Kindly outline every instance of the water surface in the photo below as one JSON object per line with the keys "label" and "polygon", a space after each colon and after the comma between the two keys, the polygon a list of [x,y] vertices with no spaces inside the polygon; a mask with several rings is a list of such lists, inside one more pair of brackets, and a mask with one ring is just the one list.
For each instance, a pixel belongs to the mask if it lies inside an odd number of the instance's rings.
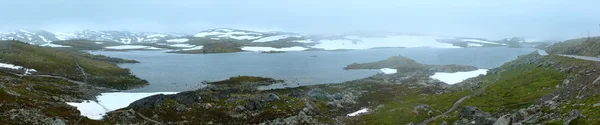
{"label": "water surface", "polygon": [[120,67],[131,69],[131,72],[141,78],[149,81],[150,85],[143,88],[135,89],[129,91],[149,92],[180,91],[195,89],[202,86],[201,81],[214,81],[226,79],[233,76],[247,75],[268,77],[285,80],[285,84],[274,85],[269,87],[292,87],[304,85],[335,83],[363,78],[376,74],[379,70],[343,70],[345,66],[352,63],[362,63],[383,60],[391,56],[401,55],[426,64],[456,64],[471,65],[485,69],[497,67],[508,61],[514,60],[517,56],[533,52],[536,49],[522,48],[471,48],[451,49],[429,48],[387,48],[379,49],[344,51],[313,51],[266,54],[248,52],[215,54],[180,54],[166,53],[159,51],[133,51],[127,52],[101,51],[91,52],[95,54],[101,54],[109,56],[136,60],[140,62],[136,64],[119,64]]}

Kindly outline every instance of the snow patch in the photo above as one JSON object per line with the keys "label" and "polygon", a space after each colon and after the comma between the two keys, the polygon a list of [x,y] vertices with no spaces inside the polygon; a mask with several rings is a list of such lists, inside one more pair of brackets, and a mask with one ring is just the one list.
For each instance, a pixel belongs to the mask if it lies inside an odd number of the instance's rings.
{"label": "snow patch", "polygon": [[482,43],[489,44],[503,45],[507,45],[505,44],[504,44],[493,42],[481,40],[475,39],[464,39],[461,41],[470,42]]}
{"label": "snow patch", "polygon": [[152,50],[161,50],[163,48],[152,47],[147,48],[145,49]]}
{"label": "snow patch", "polygon": [[136,45],[120,45],[118,46],[113,46],[105,47],[107,49],[124,50],[131,49],[147,49],[151,48],[150,46]]}
{"label": "snow patch", "polygon": [[17,66],[12,64],[2,63],[0,63],[0,68],[5,68],[17,70],[22,70],[26,71],[22,74],[27,75],[29,75],[34,72],[37,72],[37,70],[33,69],[25,68],[21,66]]}
{"label": "snow patch", "polygon": [[52,41],[48,41],[44,36],[38,36],[45,42],[50,42]]}
{"label": "snow patch", "polygon": [[34,33],[21,29],[18,30],[21,32],[32,34]]}
{"label": "snow patch", "polygon": [[17,70],[23,68],[23,67],[10,64],[4,63],[0,63],[0,68],[6,68],[13,69]]}
{"label": "snow patch", "polygon": [[163,34],[151,34],[153,35],[149,35],[145,38],[149,38],[160,37],[165,37],[169,35]]}
{"label": "snow patch", "polygon": [[53,33],[57,39],[62,40],[66,40],[71,39],[76,37],[77,35],[73,33],[57,32],[53,32]]}
{"label": "snow patch", "polygon": [[51,43],[47,43],[47,44],[40,45],[42,46],[55,47],[72,47],[70,46],[60,45]]}
{"label": "snow patch", "polygon": [[96,44],[104,44],[104,42],[93,42]]}
{"label": "snow patch", "polygon": [[545,56],[549,54],[544,50],[537,50],[538,54],[543,55],[541,56]]}
{"label": "snow patch", "polygon": [[364,37],[360,37],[360,39],[356,39],[350,40],[346,39],[326,40],[320,40],[318,44],[312,47],[315,48],[320,48],[326,50],[352,49],[368,49],[382,47],[405,47],[409,48],[416,47],[422,47],[445,48],[461,48],[448,43],[437,42],[436,37],[426,36],[397,35],[399,36],[375,37],[369,37],[371,38]]}
{"label": "snow patch", "polygon": [[182,38],[180,39],[173,39],[165,40],[169,43],[179,43],[188,42],[189,40],[190,39]]}
{"label": "snow patch", "polygon": [[314,41],[309,39],[307,40],[300,40],[294,41],[292,42],[303,43],[312,43],[316,41]]}
{"label": "snow patch", "polygon": [[222,38],[228,38],[242,40],[251,40],[258,39],[262,37],[262,34],[258,33],[251,33],[239,31],[235,31],[226,29],[222,30],[218,30],[209,32],[201,32],[194,35],[194,37],[203,37],[212,36]]}
{"label": "snow patch", "polygon": [[397,69],[387,68],[384,68],[380,69],[381,72],[385,74],[393,74],[397,73]]}
{"label": "snow patch", "polygon": [[285,39],[292,37],[294,37],[298,38],[302,36],[292,35],[275,35],[277,36],[272,36],[266,37],[256,40],[252,41],[255,42],[269,42],[278,40]]}
{"label": "snow patch", "polygon": [[432,76],[430,76],[430,78],[435,79],[437,79],[448,84],[455,84],[463,81],[469,78],[475,77],[480,75],[484,75],[487,73],[488,69],[479,69],[477,70],[465,72],[459,72],[451,73],[437,72]]}
{"label": "snow patch", "polygon": [[281,48],[265,47],[249,47],[245,46],[245,47],[240,48],[245,51],[261,52],[264,51],[303,51],[309,49],[307,48],[298,46],[286,48]]}
{"label": "snow patch", "polygon": [[176,47],[187,48],[193,47],[196,45],[184,44],[175,44],[171,45],[168,45],[172,47]]}
{"label": "snow patch", "polygon": [[184,49],[181,50],[185,51],[194,50],[199,50],[203,49],[203,46],[196,46],[196,47]]}
{"label": "snow patch", "polygon": [[483,45],[483,44],[469,43],[467,43],[467,47],[482,47]]}
{"label": "snow patch", "polygon": [[357,111],[349,114],[346,115],[348,116],[357,116],[361,114],[367,113],[368,112],[368,108],[364,108],[362,109]]}
{"label": "snow patch", "polygon": [[129,44],[131,43],[132,39],[128,38],[123,38],[121,39],[120,39],[122,43]]}
{"label": "snow patch", "polygon": [[127,107],[131,103],[137,100],[150,96],[160,94],[175,94],[178,92],[166,92],[144,93],[134,93],[116,92],[114,93],[101,93],[97,98],[98,102],[90,101],[85,101],[80,103],[76,102],[65,102],[69,105],[76,107],[81,113],[81,115],[85,116],[91,119],[99,120],[103,118],[104,115],[108,112]]}

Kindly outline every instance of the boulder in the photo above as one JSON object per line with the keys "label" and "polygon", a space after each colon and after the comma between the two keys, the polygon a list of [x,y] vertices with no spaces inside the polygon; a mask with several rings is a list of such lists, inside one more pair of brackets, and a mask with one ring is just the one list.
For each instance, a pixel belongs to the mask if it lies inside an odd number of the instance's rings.
{"label": "boulder", "polygon": [[574,110],[571,110],[567,117],[566,119],[565,117],[564,124],[565,125],[569,125],[572,121],[581,117],[586,117],[582,115],[577,109],[572,109]]}
{"label": "boulder", "polygon": [[292,90],[292,91],[289,95],[289,96],[294,97],[299,97],[303,95],[297,90]]}
{"label": "boulder", "polygon": [[244,105],[245,109],[252,111],[258,110],[262,108],[262,104],[259,101],[255,100],[248,100],[248,102]]}
{"label": "boulder", "polygon": [[278,95],[274,93],[271,93],[269,94],[267,99],[269,100],[267,101],[277,101],[281,100],[279,96]]}
{"label": "boulder", "polygon": [[475,107],[469,106],[462,108],[459,113],[459,117],[463,119],[467,119],[468,120],[470,124],[485,125],[492,125],[497,119],[493,117],[489,113],[481,111],[481,110]]}
{"label": "boulder", "polygon": [[511,119],[510,115],[505,115],[501,117],[496,120],[493,125],[510,125]]}

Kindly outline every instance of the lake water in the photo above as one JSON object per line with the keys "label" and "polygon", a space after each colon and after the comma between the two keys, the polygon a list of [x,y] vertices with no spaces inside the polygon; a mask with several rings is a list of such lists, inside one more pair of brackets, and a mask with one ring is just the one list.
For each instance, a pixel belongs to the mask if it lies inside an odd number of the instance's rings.
{"label": "lake water", "polygon": [[281,84],[270,86],[274,88],[281,87],[292,87],[304,85],[335,83],[363,78],[376,74],[379,70],[344,70],[343,68],[352,63],[362,63],[383,60],[391,56],[401,55],[426,64],[454,64],[471,65],[485,69],[497,67],[508,61],[514,60],[517,56],[533,52],[536,49],[524,48],[469,48],[451,49],[429,48],[388,48],[379,49],[344,51],[314,51],[292,52],[273,54],[267,54],[247,52],[216,54],[181,54],[165,53],[161,51],[133,51],[127,52],[105,51],[96,51],[90,53],[135,60],[141,62],[136,64],[119,64],[120,67],[131,69],[131,72],[141,78],[149,81],[150,85],[142,88],[129,90],[127,91],[143,92],[185,91],[201,87],[201,81],[214,81],[223,80],[233,76],[245,75],[260,76],[285,80],[287,84]]}

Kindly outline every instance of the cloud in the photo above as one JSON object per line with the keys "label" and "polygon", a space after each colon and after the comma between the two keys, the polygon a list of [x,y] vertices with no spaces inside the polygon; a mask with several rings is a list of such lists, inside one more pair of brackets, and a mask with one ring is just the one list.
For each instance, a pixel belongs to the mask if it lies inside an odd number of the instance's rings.
{"label": "cloud", "polygon": [[0,22],[1,30],[22,28],[35,29],[73,30],[82,29],[113,30],[182,32],[193,32],[213,28],[220,28],[224,27],[266,31],[279,30],[309,33],[336,33],[363,30],[419,33],[450,36],[464,36],[498,38],[517,36],[560,39],[579,37],[588,30],[595,35],[600,35],[600,27],[598,27],[600,11],[596,11],[594,5],[600,5],[600,1],[590,0],[573,1],[555,0],[512,0],[494,1],[472,0],[331,0],[324,1],[320,0],[257,0],[249,1],[227,0],[207,0],[203,1],[191,0],[114,0],[92,1],[68,0],[21,0],[19,1],[1,1],[1,5],[11,5],[0,8],[0,14],[4,17]]}

